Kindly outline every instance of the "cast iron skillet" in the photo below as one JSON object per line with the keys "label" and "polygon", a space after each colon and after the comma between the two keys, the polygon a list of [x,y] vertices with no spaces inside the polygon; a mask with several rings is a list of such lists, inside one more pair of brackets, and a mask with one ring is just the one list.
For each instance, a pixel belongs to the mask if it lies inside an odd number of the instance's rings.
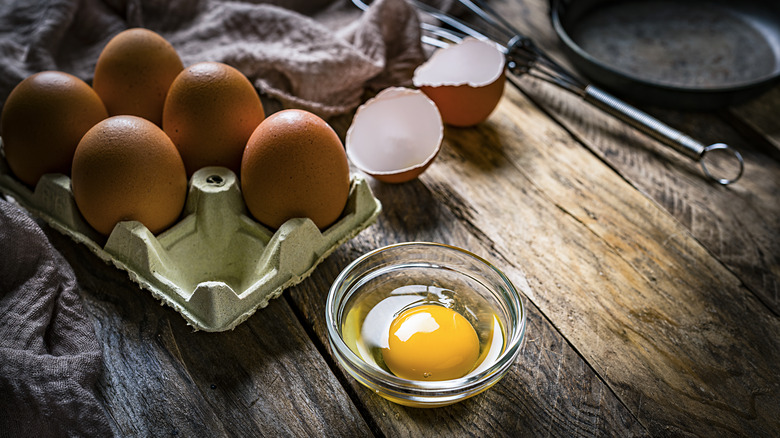
{"label": "cast iron skillet", "polygon": [[674,108],[708,110],[741,103],[762,93],[778,83],[780,76],[780,0],[693,0],[688,1],[660,0],[551,0],[551,15],[553,27],[563,43],[566,53],[576,68],[590,80],[618,95],[643,103]]}

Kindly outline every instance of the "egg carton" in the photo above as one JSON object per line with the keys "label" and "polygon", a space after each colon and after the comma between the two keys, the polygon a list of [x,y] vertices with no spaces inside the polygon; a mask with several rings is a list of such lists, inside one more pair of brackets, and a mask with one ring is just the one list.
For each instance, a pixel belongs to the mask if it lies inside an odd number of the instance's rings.
{"label": "egg carton", "polygon": [[76,206],[70,186],[70,177],[60,174],[45,174],[32,191],[12,176],[4,156],[0,152],[0,191],[12,196],[21,206],[73,240],[86,246],[101,259],[128,273],[131,280],[180,313],[194,329],[215,332],[233,329],[288,288],[307,278],[324,259],[339,246],[373,223],[381,210],[381,203],[373,195],[366,181],[358,175],[352,175],[348,200],[340,219],[322,232],[309,218],[291,218],[274,232],[249,217],[235,174],[225,167],[209,167],[198,170],[190,179],[187,199],[180,221],[156,236],[138,221],[120,222],[107,238],[88,225]]}

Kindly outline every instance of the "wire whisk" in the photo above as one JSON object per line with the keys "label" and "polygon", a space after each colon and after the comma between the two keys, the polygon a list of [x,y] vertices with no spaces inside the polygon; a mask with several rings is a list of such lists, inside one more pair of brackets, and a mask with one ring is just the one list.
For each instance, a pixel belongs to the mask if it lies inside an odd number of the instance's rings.
{"label": "wire whisk", "polygon": [[[426,16],[438,21],[441,25],[422,20],[421,25],[423,32],[422,42],[435,47],[445,47],[452,43],[457,43],[468,37],[492,42],[504,53],[508,72],[517,77],[528,76],[549,83],[579,96],[591,104],[699,163],[705,175],[719,184],[728,185],[740,179],[744,170],[744,160],[738,151],[723,143],[718,143],[707,146],[593,85],[582,81],[570,73],[539,48],[531,39],[520,32],[483,0],[457,0],[460,4],[481,19],[481,23],[469,24],[454,16],[418,0],[406,0]],[[712,151],[730,152],[737,161],[738,169],[735,176],[726,178],[714,174],[723,172],[716,162],[711,162],[709,168],[705,157]],[[361,0],[351,0],[358,7],[365,11],[369,6]],[[520,84],[511,76],[506,77],[516,88],[521,89]]]}

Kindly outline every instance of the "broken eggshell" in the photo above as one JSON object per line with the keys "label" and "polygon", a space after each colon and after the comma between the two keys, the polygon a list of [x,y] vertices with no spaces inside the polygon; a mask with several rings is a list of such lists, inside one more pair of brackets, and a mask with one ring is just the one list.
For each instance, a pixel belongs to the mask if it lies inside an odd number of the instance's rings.
{"label": "broken eggshell", "polygon": [[442,119],[435,103],[419,90],[401,87],[391,87],[382,91],[359,107],[347,132],[345,142],[347,156],[356,167],[365,173],[381,181],[391,183],[401,183],[414,179],[427,169],[439,152],[444,134]]}
{"label": "broken eggshell", "polygon": [[505,59],[503,54],[494,43],[473,38],[465,38],[462,42],[437,50],[428,61],[418,67],[414,72],[413,83],[436,103],[444,122],[449,125],[460,127],[473,126],[487,119],[497,105],[503,93],[505,81]]}

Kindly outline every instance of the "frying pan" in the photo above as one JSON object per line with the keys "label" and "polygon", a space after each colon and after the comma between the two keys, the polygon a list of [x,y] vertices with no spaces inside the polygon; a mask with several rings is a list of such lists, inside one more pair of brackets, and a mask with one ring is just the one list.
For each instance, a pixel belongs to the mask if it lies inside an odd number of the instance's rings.
{"label": "frying pan", "polygon": [[744,102],[775,86],[780,78],[780,0],[693,0],[684,2],[667,0],[552,0],[551,15],[553,25],[573,66],[591,81],[616,94],[646,104],[683,109],[710,110]]}

